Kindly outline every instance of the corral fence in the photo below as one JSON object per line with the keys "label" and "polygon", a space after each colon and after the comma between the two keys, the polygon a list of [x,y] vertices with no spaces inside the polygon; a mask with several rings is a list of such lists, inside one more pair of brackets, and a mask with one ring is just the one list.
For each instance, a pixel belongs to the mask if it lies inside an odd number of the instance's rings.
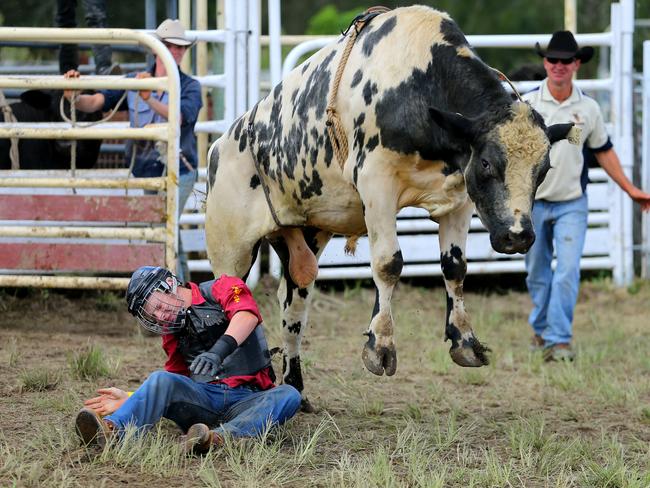
{"label": "corral fence", "polygon": [[[197,135],[224,133],[235,118],[245,112],[259,99],[260,87],[274,86],[302,57],[337,38],[332,36],[299,43],[296,36],[280,36],[280,0],[267,0],[268,36],[260,36],[261,16],[258,0],[224,0],[224,28],[212,31],[188,31],[189,35],[201,42],[222,43],[224,51],[223,73],[208,75],[201,69],[197,77],[204,88],[219,87],[224,89],[224,115],[221,120],[199,121],[196,127]],[[578,43],[609,48],[609,72],[591,80],[578,80],[578,87],[604,97],[609,129],[626,173],[630,178],[634,151],[632,140],[632,36],[634,28],[634,13],[632,0],[624,0],[611,6],[611,31],[606,33],[577,34]],[[589,226],[582,263],[582,269],[611,270],[617,285],[629,283],[633,277],[632,254],[632,203],[606,176],[602,169],[591,169],[588,191],[590,205]],[[437,225],[420,209],[406,208],[398,216],[398,233],[405,260],[403,276],[440,276]],[[473,218],[467,245],[468,269],[471,273],[504,273],[524,271],[523,255],[508,256],[492,251],[487,233],[477,218]],[[343,237],[334,237],[320,259],[319,279],[371,278],[369,249],[367,239],[360,239],[356,257],[345,256]],[[0,286],[65,286],[54,277],[66,273],[75,280],[75,286],[97,287],[105,279],[99,276],[95,283],[74,270],[58,270],[51,266],[38,270],[15,266],[13,276],[7,275],[7,269],[0,261]],[[203,200],[201,195],[205,192],[206,169],[200,168],[195,195],[190,198],[180,219],[181,226],[180,237],[187,252],[205,252]],[[544,46],[550,35],[467,36],[473,47],[531,48],[537,41]],[[26,231],[36,225],[15,213],[8,220],[0,213],[0,244],[7,242],[33,242],[33,234],[17,236],[15,228],[4,234],[5,227],[14,227],[19,217]],[[175,213],[165,204],[166,241],[172,250],[167,252],[165,264],[173,267],[176,237],[170,227]],[[91,191],[69,182],[69,189],[60,184],[56,189],[38,190],[22,182],[22,193],[29,187],[33,195],[53,192],[71,194],[75,186],[77,196]],[[155,228],[164,225],[153,218],[151,222],[121,222],[116,226],[102,221],[101,227],[112,225],[121,232],[130,229]],[[116,234],[110,238],[104,233],[105,244],[143,244],[142,234],[125,236]],[[260,79],[260,45],[269,45],[270,81]],[[105,78],[91,77],[71,83],[66,79],[65,86],[77,88],[108,86]],[[647,93],[650,75],[646,74],[644,98],[644,142],[650,138],[649,124],[650,104]],[[189,259],[190,271],[211,271],[207,259]],[[644,188],[650,188],[648,144],[644,143]],[[0,180],[0,193],[8,193],[6,189],[19,180],[4,174]],[[277,257],[270,255],[270,273],[278,277],[280,266]],[[258,258],[249,278],[249,284],[255,284],[261,272]],[[296,46],[281,63],[281,45],[285,43]],[[82,30],[87,32],[86,41],[96,43],[99,29]],[[0,88],[17,86],[11,77],[0,77]],[[526,91],[535,87],[535,82],[517,82],[518,90]],[[117,170],[108,179],[127,181],[126,172]],[[126,189],[115,182],[109,193],[126,195]],[[124,286],[126,278],[115,278],[110,286]],[[0,123],[0,137],[8,137],[7,126]],[[57,244],[62,237],[48,234],[47,239]],[[132,178],[129,184],[133,186],[146,183]],[[110,79],[110,87],[127,87]],[[127,123],[112,125],[127,132]],[[171,174],[159,188],[168,188]],[[130,198],[143,189],[129,189]],[[11,134],[24,134],[25,130],[16,128]],[[30,79],[29,87],[35,86],[36,78]],[[105,132],[102,137],[114,137],[113,133]],[[94,191],[100,194],[106,194],[106,188]],[[81,137],[69,132],[69,138]],[[26,174],[18,174],[15,178],[25,178]],[[55,214],[44,217],[60,219]],[[138,84],[138,88],[147,88],[146,84]],[[650,68],[647,54],[645,65]],[[88,239],[99,239],[96,234]]]}
{"label": "corral fence", "polygon": [[[74,139],[82,138],[113,139],[146,138],[168,142],[169,171],[166,178],[154,179],[129,178],[127,170],[27,171],[4,171],[0,173],[0,246],[7,258],[0,258],[0,286],[84,287],[89,288],[124,288],[129,280],[122,275],[143,264],[158,264],[176,268],[177,240],[181,238],[186,252],[205,251],[203,200],[205,192],[206,168],[199,168],[199,179],[180,219],[180,234],[176,223],[178,130],[178,115],[163,126],[132,130],[127,122],[110,122],[97,125],[90,129],[72,128],[70,124],[0,123],[0,137]],[[260,4],[258,0],[224,0],[223,28],[215,30],[187,30],[188,36],[196,40],[199,54],[206,43],[222,46],[222,72],[208,75],[206,55],[198,56],[197,78],[204,90],[219,88],[223,90],[223,116],[217,120],[199,120],[194,128],[198,136],[224,133],[236,117],[250,108],[259,99],[260,49]],[[0,28],[0,41],[18,42],[139,44],[168,58],[169,52],[147,32],[122,29],[32,29]],[[108,88],[178,90],[176,69],[172,77],[140,80],[95,76],[66,81],[61,76],[33,76],[0,74],[0,89],[51,88]],[[272,76],[279,81],[281,66],[279,0],[269,0],[269,33],[274,40],[270,60]],[[189,259],[189,271],[211,271],[207,259]],[[249,274],[249,283],[254,284],[260,276],[259,259]],[[165,192],[160,196],[144,195],[144,189]],[[141,211],[127,215],[135,207]]]}
{"label": "corral fence", "polygon": [[[632,37],[634,30],[634,6],[632,0],[624,0],[611,6],[611,32],[575,35],[579,44],[606,47],[610,49],[609,75],[605,78],[576,80],[582,90],[603,93],[607,96],[610,109],[607,114],[609,131],[625,172],[631,180],[634,153],[632,131]],[[588,172],[591,182],[588,186],[589,212],[589,224],[581,266],[585,270],[612,270],[614,281],[619,285],[628,284],[634,277],[633,263],[632,202],[615,184],[610,182],[602,168],[593,168]],[[398,237],[405,262],[401,276],[430,276],[441,275],[437,224],[429,220],[427,212],[416,208],[406,208],[399,213],[397,225]],[[512,256],[498,253],[490,246],[488,234],[476,215],[472,220],[466,248],[469,274],[525,272],[524,256],[520,254]],[[360,238],[354,258],[344,254],[345,237],[333,237],[320,258],[319,280],[336,279],[367,278],[372,276],[370,268],[370,252],[367,238]],[[550,34],[540,35],[467,35],[469,43],[476,48],[517,48],[532,49],[536,42],[545,45],[550,38]],[[310,40],[298,45],[286,56],[283,66],[283,76],[292,70],[303,56],[325,45],[338,37],[331,37]],[[515,82],[520,91],[525,92],[538,86],[539,82]],[[279,277],[280,263],[276,255],[271,258],[271,274]]]}

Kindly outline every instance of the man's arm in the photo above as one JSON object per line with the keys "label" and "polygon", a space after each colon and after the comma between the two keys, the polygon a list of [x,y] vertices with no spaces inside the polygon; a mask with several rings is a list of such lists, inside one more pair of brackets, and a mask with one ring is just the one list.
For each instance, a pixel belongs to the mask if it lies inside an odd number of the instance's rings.
{"label": "man's arm", "polygon": [[[101,93],[97,93],[93,94],[81,94],[77,96],[75,103],[76,109],[82,112],[92,113],[100,110],[104,107],[105,99],[104,95]],[[70,79],[73,78],[79,78],[80,75],[78,71],[74,70],[70,70],[64,74],[64,78]],[[66,99],[70,100],[72,97],[75,90],[64,90],[64,95]]]}
{"label": "man's arm", "polygon": [[226,334],[232,337],[236,340],[238,345],[241,345],[248,337],[255,328],[259,322],[257,316],[250,312],[246,311],[239,311],[234,314],[225,333]]}
{"label": "man's arm", "polygon": [[642,211],[646,211],[650,210],[650,194],[644,192],[632,184],[623,171],[620,161],[614,149],[611,148],[604,151],[595,152],[594,154],[598,162],[605,171],[618,185],[624,191],[637,203],[641,206]]}

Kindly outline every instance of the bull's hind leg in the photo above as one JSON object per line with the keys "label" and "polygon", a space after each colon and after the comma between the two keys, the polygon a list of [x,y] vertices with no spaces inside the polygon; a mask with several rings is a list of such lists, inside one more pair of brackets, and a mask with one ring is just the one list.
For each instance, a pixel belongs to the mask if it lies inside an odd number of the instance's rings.
{"label": "bull's hind leg", "polygon": [[441,257],[441,264],[447,295],[447,312],[445,334],[445,339],[452,342],[450,354],[454,362],[462,366],[471,367],[478,367],[489,364],[489,360],[486,353],[490,350],[481,344],[472,331],[469,318],[464,306],[463,285],[467,267],[465,253],[465,248],[468,231],[474,207],[470,200],[458,210],[439,219],[439,237]]}
{"label": "bull's hind leg", "polygon": [[240,151],[236,140],[224,136],[211,147],[209,154],[209,189],[206,202],[206,221],[205,225],[207,253],[215,277],[225,274],[242,277],[247,275],[257,255],[257,250],[262,238],[277,229],[276,228],[248,150]]}
{"label": "bull's hind leg", "polygon": [[393,321],[391,309],[391,299],[394,288],[399,280],[403,265],[402,255],[397,238],[396,221],[397,205],[395,200],[397,192],[392,179],[378,177],[359,179],[358,190],[365,205],[364,214],[370,245],[372,274],[377,293],[376,302],[367,334],[368,338],[362,352],[362,358],[367,369],[377,375],[392,375],[396,373],[397,360],[393,334]]}
{"label": "bull's hind leg", "polygon": [[[282,262],[283,270],[278,291],[278,298],[282,312],[283,354],[283,382],[292,385],[302,393],[304,388],[300,360],[300,348],[302,337],[308,321],[309,306],[313,295],[314,281],[302,287],[298,286],[288,272],[290,260],[289,248],[286,242],[286,230],[275,235],[270,241]],[[319,256],[332,235],[330,233],[311,228],[295,229],[304,235],[304,240],[314,256]],[[303,411],[311,412],[313,409],[308,399],[303,394],[302,407]]]}

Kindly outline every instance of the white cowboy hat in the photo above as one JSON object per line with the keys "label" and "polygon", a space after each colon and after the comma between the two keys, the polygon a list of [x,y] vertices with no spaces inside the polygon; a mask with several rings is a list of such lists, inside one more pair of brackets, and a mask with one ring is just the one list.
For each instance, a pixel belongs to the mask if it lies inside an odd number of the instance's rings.
{"label": "white cowboy hat", "polygon": [[179,20],[166,19],[158,26],[154,34],[162,41],[180,46],[191,46],[194,42],[186,37],[185,29]]}

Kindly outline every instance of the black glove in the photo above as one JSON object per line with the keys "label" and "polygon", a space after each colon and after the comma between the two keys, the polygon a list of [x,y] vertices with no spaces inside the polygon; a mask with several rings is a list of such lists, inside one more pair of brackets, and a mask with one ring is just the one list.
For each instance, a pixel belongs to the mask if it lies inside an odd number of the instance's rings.
{"label": "black glove", "polygon": [[224,334],[214,344],[211,349],[198,355],[193,361],[189,368],[192,373],[196,375],[207,375],[213,377],[217,375],[222,369],[222,363],[238,346],[236,340],[231,336]]}

